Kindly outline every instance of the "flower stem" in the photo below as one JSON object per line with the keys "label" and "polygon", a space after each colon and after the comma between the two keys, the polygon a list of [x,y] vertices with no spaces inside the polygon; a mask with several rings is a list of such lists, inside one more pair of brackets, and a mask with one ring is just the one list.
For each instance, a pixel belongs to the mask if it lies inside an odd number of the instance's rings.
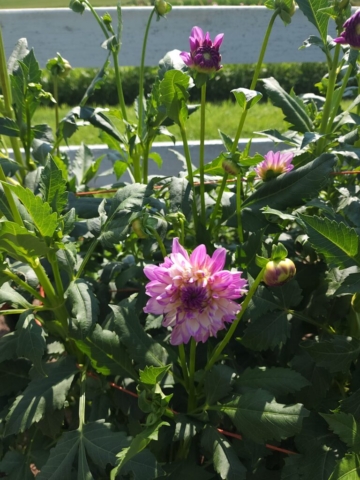
{"label": "flower stem", "polygon": [[195,191],[194,181],[193,177],[191,157],[187,139],[186,128],[181,121],[179,125],[180,127],[180,131],[183,143],[184,152],[185,156],[188,174],[190,184],[192,188],[193,194],[193,218],[194,222],[195,230],[197,230],[198,222],[196,202]]}
{"label": "flower stem", "polygon": [[352,66],[353,65],[349,64],[345,75],[343,79],[342,84],[337,97],[336,103],[334,104],[332,108],[332,112],[326,128],[326,133],[330,133],[333,125],[334,120],[337,114],[338,110],[340,104],[346,87],[352,71]]}
{"label": "flower stem", "polygon": [[86,396],[86,391],[85,393],[86,384],[87,366],[83,365],[80,376],[80,388],[79,409],[79,430],[80,432],[85,424],[85,418]]}
{"label": "flower stem", "polygon": [[[3,96],[4,104],[4,116],[14,120],[14,116],[12,108],[12,95],[9,76],[7,68],[5,50],[3,40],[1,26],[0,29],[0,84]],[[20,148],[17,137],[9,137],[10,139],[11,146],[13,150],[15,159],[19,166],[24,168],[25,167],[21,153]],[[24,172],[19,172],[22,174]]]}
{"label": "flower stem", "polygon": [[162,254],[164,258],[167,256],[167,253],[163,242],[159,234],[155,229],[151,229],[151,231],[156,239],[160,248]]}
{"label": "flower stem", "polygon": [[[276,9],[273,14],[268,25],[263,41],[258,60],[254,73],[251,85],[250,86],[250,90],[254,89],[258,80],[259,75],[268,43],[269,38],[276,18],[279,13],[279,9]],[[240,118],[239,125],[236,133],[231,152],[233,154],[236,152],[244,123],[247,115],[248,110],[246,108],[242,114]]]}
{"label": "flower stem", "polygon": [[47,303],[45,298],[40,295],[40,293],[30,286],[27,282],[23,281],[20,277],[11,271],[7,269],[6,269],[2,272],[6,275],[12,280],[29,293],[35,298],[45,304]]}
{"label": "flower stem", "polygon": [[251,300],[259,285],[262,280],[265,269],[264,266],[252,284],[244,301],[241,306],[242,307],[235,320],[230,327],[227,333],[221,342],[217,346],[214,352],[210,358],[205,368],[205,372],[211,369],[211,368],[218,359],[223,350],[229,342],[233,335],[241,319],[245,312],[247,307]]}
{"label": "flower stem", "polygon": [[152,19],[155,12],[155,7],[151,12],[147,23],[143,41],[141,59],[139,77],[139,85],[138,108],[138,118],[139,116],[138,134],[141,142],[143,140],[142,135],[143,137],[143,117],[144,85],[144,70],[146,50],[147,43],[149,30]]}
{"label": "flower stem", "polygon": [[205,116],[206,94],[206,81],[201,88],[201,96],[200,119],[200,143],[199,160],[200,182],[200,207],[201,205],[200,215],[201,221],[204,226],[206,225],[206,220],[205,197],[204,174],[204,168],[205,170],[204,161],[204,154],[205,132]]}
{"label": "flower stem", "polygon": [[[58,132],[59,128],[59,113],[58,94],[58,75],[55,74],[53,77],[54,87],[54,98],[56,102],[55,105],[55,131]],[[57,150],[57,154],[58,156],[60,155],[59,144],[56,149]]]}
{"label": "flower stem", "polygon": [[196,407],[195,394],[195,383],[194,378],[195,374],[196,352],[196,342],[193,337],[192,339],[191,337],[190,349],[189,368],[189,391],[188,408],[188,412],[189,412],[193,411]]}
{"label": "flower stem", "polygon": [[80,266],[75,278],[76,279],[80,278],[81,275],[86,265],[94,251],[97,245],[99,239],[95,238],[87,251],[85,256]]}
{"label": "flower stem", "polygon": [[[338,61],[341,48],[341,44],[336,44],[331,70],[329,72],[329,76],[325,103],[323,109],[322,117],[319,132],[321,134],[325,134],[327,130],[332,103],[333,95],[336,81],[337,73]],[[316,154],[319,155],[321,154],[324,148],[326,140],[323,136],[319,141],[317,145]]]}
{"label": "flower stem", "polygon": [[3,189],[12,214],[14,222],[21,226],[24,226],[23,221],[21,217],[18,209],[15,203],[15,201],[12,193],[8,187],[7,183],[7,179],[4,173],[2,166],[0,164],[0,180],[2,184]]}
{"label": "flower stem", "polygon": [[181,344],[178,346],[179,358],[182,370],[184,380],[186,389],[188,390],[189,386],[189,374],[186,362],[186,359],[184,346],[185,345]]}
{"label": "flower stem", "polygon": [[242,184],[242,175],[238,173],[237,177],[236,196],[236,205],[237,225],[237,229],[238,233],[239,241],[241,244],[244,242],[244,238],[242,224],[241,208],[242,202],[241,196]]}
{"label": "flower stem", "polygon": [[211,232],[214,226],[215,221],[221,202],[222,196],[226,186],[228,177],[228,173],[226,171],[223,176],[223,178],[214,208],[210,217],[209,230]]}

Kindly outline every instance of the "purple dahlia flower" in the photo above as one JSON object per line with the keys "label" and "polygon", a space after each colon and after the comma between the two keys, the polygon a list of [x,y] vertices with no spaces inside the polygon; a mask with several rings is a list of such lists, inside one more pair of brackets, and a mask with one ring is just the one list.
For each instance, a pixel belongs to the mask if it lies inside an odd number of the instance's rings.
{"label": "purple dahlia flower", "polygon": [[264,161],[258,164],[255,170],[259,178],[265,181],[269,180],[283,173],[291,171],[294,167],[291,163],[293,159],[294,154],[290,152],[277,152],[269,151],[264,157]]}
{"label": "purple dahlia flower", "polygon": [[174,345],[186,343],[193,337],[198,342],[204,342],[211,336],[216,337],[218,331],[224,329],[226,322],[231,323],[242,307],[232,300],[240,298],[246,291],[247,283],[245,279],[241,278],[242,272],[231,272],[223,269],[227,251],[223,248],[216,249],[212,257],[207,254],[205,245],[199,245],[190,256],[180,244],[178,238],[174,238],[172,248],[172,252],[160,266],[150,265],[145,267],[144,272],[150,281],[146,287],[146,294],[151,297],[144,308],[145,312],[164,316],[163,323],[165,327],[171,326],[172,330],[170,342]]}
{"label": "purple dahlia flower", "polygon": [[340,37],[334,38],[334,42],[342,44],[349,44],[352,48],[360,49],[360,8],[349,18],[346,21],[343,25],[345,30],[341,33]]}
{"label": "purple dahlia flower", "polygon": [[186,52],[181,52],[180,55],[182,59],[187,66],[196,70],[202,73],[212,73],[222,68],[221,61],[221,56],[219,52],[219,49],[223,40],[224,35],[223,33],[219,34],[215,37],[214,42],[211,41],[209,31],[204,35],[203,30],[199,27],[196,26],[192,28],[191,35],[189,38],[190,44],[190,53]]}

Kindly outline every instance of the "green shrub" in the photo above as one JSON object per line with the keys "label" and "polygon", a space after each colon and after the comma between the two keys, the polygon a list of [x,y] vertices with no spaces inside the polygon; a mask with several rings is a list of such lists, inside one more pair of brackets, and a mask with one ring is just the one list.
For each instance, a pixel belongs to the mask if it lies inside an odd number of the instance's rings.
{"label": "green shrub", "polygon": [[[318,93],[315,83],[326,73],[326,65],[322,63],[285,63],[283,64],[268,64],[263,66],[261,77],[265,78],[273,76],[277,79],[285,90],[290,91],[292,87],[297,94],[312,92]],[[254,65],[227,65],[217,73],[215,79],[207,85],[207,97],[210,102],[217,102],[232,98],[231,90],[240,87],[249,87],[254,71]],[[88,86],[96,73],[95,69],[84,68],[72,70],[67,77],[59,81],[59,103],[74,106],[79,104]],[[103,105],[115,105],[117,101],[117,95],[113,69],[110,69],[100,88],[95,91],[90,100],[92,104]],[[138,68],[126,67],[121,70],[125,101],[130,106],[138,94],[138,81],[139,73]],[[156,75],[157,68],[146,68],[145,81],[145,90],[149,92]],[[43,73],[44,90],[53,91],[52,79],[48,72]],[[199,101],[200,90],[194,88],[191,92],[191,100],[195,102]],[[260,81],[256,88],[266,96]]]}

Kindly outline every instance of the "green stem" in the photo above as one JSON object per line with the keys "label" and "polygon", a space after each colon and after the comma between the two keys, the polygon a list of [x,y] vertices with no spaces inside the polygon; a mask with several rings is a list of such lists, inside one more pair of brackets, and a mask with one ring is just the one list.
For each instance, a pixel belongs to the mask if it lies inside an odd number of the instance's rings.
{"label": "green stem", "polygon": [[58,295],[62,298],[64,297],[64,293],[63,284],[60,274],[59,265],[55,253],[51,252],[52,253],[48,255],[48,260],[51,265],[55,281],[56,288]]}
{"label": "green stem", "polygon": [[143,110],[144,104],[143,106],[144,96],[144,71],[146,50],[149,30],[152,19],[155,12],[155,7],[151,12],[147,23],[143,41],[141,59],[139,77],[139,86],[138,109],[138,113],[139,121],[138,132],[141,143],[143,139],[143,132]]}
{"label": "green stem", "polygon": [[[341,48],[341,44],[336,44],[332,65],[329,75],[325,104],[324,104],[321,122],[319,132],[321,135],[326,133],[329,120],[329,117],[331,110],[333,95],[336,82],[338,61]],[[317,145],[316,154],[319,155],[321,154],[324,148],[326,140],[323,136],[319,141]]]}
{"label": "green stem", "polygon": [[86,265],[94,251],[98,243],[98,239],[96,237],[92,242],[89,248],[86,253],[85,257],[83,259],[75,278],[76,279],[80,278],[83,271]]}
{"label": "green stem", "polygon": [[[250,86],[250,90],[254,89],[258,80],[267,46],[270,35],[276,18],[279,13],[279,9],[276,9],[273,14],[268,25],[263,41],[258,60],[254,73],[251,85]],[[231,152],[233,154],[236,152],[244,123],[247,115],[248,110],[246,108],[242,114],[240,118],[239,125],[236,133]]]}
{"label": "green stem", "polygon": [[217,215],[221,202],[222,196],[226,186],[228,177],[228,173],[226,171],[223,176],[223,178],[217,198],[216,203],[212,212],[210,219],[209,227],[208,227],[210,232],[212,232]]}
{"label": "green stem", "polygon": [[146,140],[144,148],[143,157],[143,183],[146,184],[148,183],[148,163],[149,155],[150,145],[148,140]]}
{"label": "green stem", "polygon": [[7,269],[6,269],[2,272],[6,275],[12,280],[29,293],[35,298],[45,304],[46,304],[46,299],[40,295],[40,293],[33,288],[26,282],[24,281],[11,271]]}
{"label": "green stem", "polygon": [[[55,122],[56,130],[54,131],[58,132],[59,128],[59,114],[58,95],[58,77],[56,74],[53,76],[54,88],[54,98],[56,102],[55,105]],[[57,153],[58,157],[60,155],[59,146],[57,146]]]}
{"label": "green stem", "polygon": [[156,239],[160,248],[162,254],[164,258],[167,256],[167,253],[163,242],[160,236],[156,230],[155,229],[151,229],[151,231]]}
{"label": "green stem", "polygon": [[333,123],[336,116],[346,87],[352,71],[352,66],[353,65],[349,64],[345,75],[342,82],[341,88],[340,88],[336,103],[333,106],[331,115],[329,120],[327,124],[326,133],[330,133],[332,129]]}
{"label": "green stem", "polygon": [[[12,94],[9,77],[7,69],[5,50],[3,40],[1,26],[0,28],[0,84],[4,101],[4,110],[5,116],[11,119],[15,119],[12,107]],[[25,165],[21,153],[20,148],[17,137],[10,137],[10,141],[14,154],[15,159],[19,166],[24,169]]]}
{"label": "green stem", "polygon": [[31,152],[30,154],[31,148],[32,139],[31,124],[31,117],[29,107],[26,101],[26,127],[27,133],[26,138],[26,142],[24,142],[26,164],[28,169],[31,170]]}
{"label": "green stem", "polygon": [[189,388],[189,375],[187,366],[186,361],[185,351],[183,343],[178,346],[179,357],[180,363],[182,370],[184,380],[186,389],[188,390]]}
{"label": "green stem", "polygon": [[193,191],[193,218],[194,222],[195,230],[197,230],[198,222],[196,202],[196,196],[193,176],[192,167],[191,157],[187,139],[187,136],[185,126],[180,122],[180,131],[183,143],[184,151],[186,162],[189,180],[191,186]]}
{"label": "green stem", "polygon": [[24,226],[23,221],[21,217],[18,209],[15,203],[15,201],[12,193],[7,184],[7,179],[1,166],[0,164],[0,180],[2,184],[6,198],[8,202],[11,212],[13,216],[13,220],[20,226]]}
{"label": "green stem", "polygon": [[83,364],[83,367],[81,371],[80,382],[80,388],[79,409],[79,430],[81,431],[83,427],[85,424],[85,419],[86,397],[86,384],[87,366]]}
{"label": "green stem", "polygon": [[206,220],[205,197],[204,172],[205,171],[204,158],[205,131],[205,116],[206,94],[206,81],[201,88],[201,97],[200,120],[200,145],[199,160],[200,182],[200,207],[201,205],[200,215],[201,221],[204,226],[206,225]]}
{"label": "green stem", "polygon": [[180,241],[181,245],[184,245],[185,243],[185,234],[184,219],[182,218],[179,219],[180,225]]}
{"label": "green stem", "polygon": [[241,306],[241,309],[222,341],[218,344],[214,351],[205,368],[205,372],[211,369],[211,368],[218,359],[223,350],[229,342],[233,335],[241,319],[245,312],[247,307],[251,300],[259,285],[262,280],[264,272],[266,267],[263,268],[258,275],[255,280],[252,284],[246,296],[244,301]]}
{"label": "green stem", "polygon": [[196,407],[195,392],[195,380],[194,378],[195,374],[196,354],[196,342],[193,337],[192,339],[191,337],[190,349],[189,368],[189,391],[188,408],[188,412],[189,412],[193,411]]}
{"label": "green stem", "polygon": [[238,233],[239,241],[241,244],[244,242],[244,238],[242,224],[241,208],[242,202],[241,196],[242,186],[242,175],[238,173],[237,177],[236,196],[236,205],[237,225],[237,229]]}
{"label": "green stem", "polygon": [[305,316],[298,312],[293,310],[288,310],[288,313],[301,320],[305,322],[315,326],[321,329],[325,330],[329,333],[332,334],[336,333],[335,331],[327,326],[317,322],[314,320]]}

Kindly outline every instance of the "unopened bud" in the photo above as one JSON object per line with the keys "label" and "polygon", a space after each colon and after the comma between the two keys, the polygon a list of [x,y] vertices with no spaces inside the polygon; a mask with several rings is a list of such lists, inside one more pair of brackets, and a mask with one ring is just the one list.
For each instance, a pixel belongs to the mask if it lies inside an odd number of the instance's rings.
{"label": "unopened bud", "polygon": [[171,11],[172,7],[169,3],[164,0],[155,0],[154,6],[156,11],[159,16],[164,16]]}
{"label": "unopened bud", "polygon": [[222,163],[222,167],[226,173],[233,175],[237,175],[242,172],[240,167],[234,160],[230,159],[225,159]]}
{"label": "unopened bud", "polygon": [[70,0],[69,7],[72,10],[76,13],[83,13],[85,9],[85,5],[83,4],[81,0]]}
{"label": "unopened bud", "polygon": [[275,0],[275,8],[279,8],[280,10],[286,12],[291,18],[294,14],[296,9],[296,5],[294,0],[287,1],[285,0]]}
{"label": "unopened bud", "polygon": [[147,238],[147,236],[143,228],[143,226],[141,220],[138,218],[134,220],[131,225],[134,232],[138,237],[143,239],[146,238]]}
{"label": "unopened bud", "polygon": [[293,278],[296,272],[296,268],[294,262],[287,258],[285,260],[277,261],[269,261],[266,266],[263,278],[265,284],[271,287],[280,286],[284,284],[292,278]]}
{"label": "unopened bud", "polygon": [[48,61],[46,65],[47,70],[49,70],[53,76],[57,76],[61,78],[65,78],[68,74],[72,68],[69,62],[65,59],[58,53],[56,57],[49,60]]}

